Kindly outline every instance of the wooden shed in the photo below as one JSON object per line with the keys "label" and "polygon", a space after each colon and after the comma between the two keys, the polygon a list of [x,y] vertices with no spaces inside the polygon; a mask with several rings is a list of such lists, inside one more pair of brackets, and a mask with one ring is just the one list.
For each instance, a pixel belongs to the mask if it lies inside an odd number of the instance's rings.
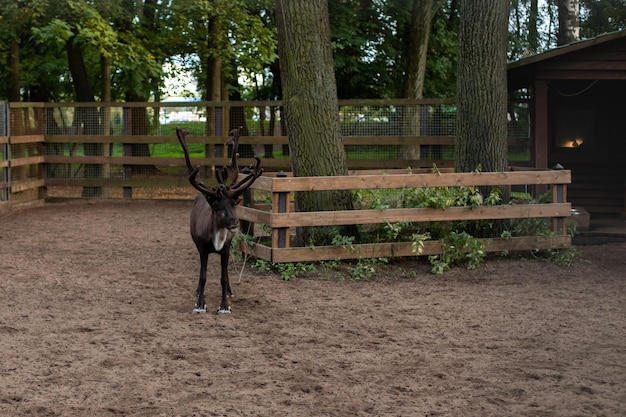
{"label": "wooden shed", "polygon": [[533,167],[546,168],[559,164],[572,171],[572,183],[568,191],[568,200],[576,207],[581,207],[592,213],[617,213],[625,215],[626,177],[626,31],[619,31],[563,46],[510,63],[508,67],[508,86],[510,97],[522,97],[528,100],[530,120],[531,158]]}

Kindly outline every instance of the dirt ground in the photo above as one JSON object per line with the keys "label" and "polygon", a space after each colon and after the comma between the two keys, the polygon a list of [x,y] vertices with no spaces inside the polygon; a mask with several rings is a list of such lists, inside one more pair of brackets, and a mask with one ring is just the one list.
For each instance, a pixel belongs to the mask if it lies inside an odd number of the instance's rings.
{"label": "dirt ground", "polygon": [[[431,275],[426,261],[410,260],[392,262],[372,280],[354,282],[321,276],[285,280],[247,268],[242,275],[231,267],[234,296],[231,315],[192,314],[198,266],[195,249],[188,233],[189,202],[98,202],[56,203],[21,211],[0,218],[0,416],[534,416],[623,416],[626,404],[626,243],[580,246],[581,259],[568,268],[534,258],[490,258],[485,266],[472,272],[458,267],[441,276]],[[211,311],[219,305],[218,258],[211,255],[207,299]]]}

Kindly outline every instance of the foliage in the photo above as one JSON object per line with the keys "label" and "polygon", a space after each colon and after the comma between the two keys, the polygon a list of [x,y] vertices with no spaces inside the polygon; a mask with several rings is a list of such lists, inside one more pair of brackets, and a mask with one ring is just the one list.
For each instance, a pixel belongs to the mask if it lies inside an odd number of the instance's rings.
{"label": "foliage", "polygon": [[460,232],[453,231],[443,239],[443,253],[440,255],[434,255],[428,256],[432,266],[431,271],[435,274],[441,274],[455,265],[459,263],[465,262],[468,269],[474,269],[481,265],[485,258],[486,254],[484,250],[484,246],[481,241],[473,237],[466,232]]}
{"label": "foliage", "polygon": [[316,271],[315,265],[311,264],[303,263],[278,263],[274,265],[280,276],[283,280],[287,281],[293,279],[302,274],[308,272],[312,272]]}
{"label": "foliage", "polygon": [[[26,100],[73,100],[73,91],[64,44],[73,37],[83,47],[92,86],[99,86],[100,54],[112,57],[112,98],[123,101],[128,88],[140,89],[136,93],[160,97],[163,86],[162,64],[173,63],[166,69],[172,75],[183,70],[193,71],[201,90],[207,74],[203,64],[206,57],[217,56],[222,58],[231,88],[237,88],[237,74],[249,81],[248,99],[280,99],[279,75],[276,71],[276,30],[274,18],[274,0],[175,0],[167,2],[109,0],[105,1],[41,0],[24,1],[0,0],[0,97],[5,97],[8,89],[6,65],[8,49],[12,41],[19,41],[21,89]],[[407,35],[410,31],[411,0],[389,0],[373,1],[344,0],[329,2],[332,45],[340,98],[373,98],[398,97],[404,80]],[[456,0],[441,1],[432,21],[424,89],[424,97],[450,97],[455,95],[459,14]],[[536,14],[539,44],[534,48],[529,40],[532,21],[531,1],[511,2],[509,21],[509,58],[513,59],[554,46],[557,14],[552,2],[541,2]],[[587,38],[626,27],[626,2],[622,0],[582,0],[581,5],[581,35]],[[215,19],[223,19],[225,38],[209,47],[208,24]]]}
{"label": "foliage", "polygon": [[581,22],[581,36],[586,38],[596,36],[597,34],[626,29],[626,0],[581,0],[581,7],[583,10],[583,18]]}

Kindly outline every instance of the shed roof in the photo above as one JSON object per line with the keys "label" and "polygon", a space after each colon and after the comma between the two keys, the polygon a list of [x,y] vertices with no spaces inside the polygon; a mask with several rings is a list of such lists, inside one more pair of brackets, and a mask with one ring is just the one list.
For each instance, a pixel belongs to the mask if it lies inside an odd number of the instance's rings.
{"label": "shed roof", "polygon": [[561,46],[542,53],[531,55],[509,63],[507,69],[509,85],[509,89],[526,86],[536,78],[549,79],[626,79],[626,30],[621,30]]}
{"label": "shed roof", "polygon": [[621,30],[597,36],[593,38],[578,41],[565,45],[559,46],[553,49],[537,54],[527,56],[515,61],[510,62],[508,65],[509,70],[529,65],[576,51],[598,45],[618,39],[626,37],[626,30]]}

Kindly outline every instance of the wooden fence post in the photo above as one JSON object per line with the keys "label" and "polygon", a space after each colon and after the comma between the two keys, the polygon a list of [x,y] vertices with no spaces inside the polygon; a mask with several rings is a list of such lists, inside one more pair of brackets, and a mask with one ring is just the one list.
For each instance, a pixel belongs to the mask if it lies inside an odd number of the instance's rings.
{"label": "wooden fence post", "polygon": [[[123,110],[123,131],[124,135],[130,135],[131,133],[132,120],[131,119],[132,112],[130,108],[125,107]],[[132,168],[130,165],[123,165],[123,179],[131,179]],[[132,156],[132,144],[123,143],[123,157]],[[132,187],[128,186],[122,186],[123,196],[125,198],[132,198]]]}
{"label": "wooden fence post", "polygon": [[[565,184],[552,184],[552,203],[566,203],[566,191],[567,189]],[[557,235],[567,235],[566,218],[564,217],[556,217],[552,219],[552,228],[553,232]]]}
{"label": "wooden fence post", "polygon": [[9,147],[9,110],[8,103],[0,102],[0,169],[2,173],[0,177],[0,201],[8,201],[10,196],[10,192]]}
{"label": "wooden fence post", "polygon": [[[273,213],[287,213],[289,210],[290,197],[290,192],[280,192],[276,193],[273,193]],[[279,248],[289,248],[289,237],[290,233],[289,228],[272,228],[272,246]],[[284,178],[288,176],[284,171],[280,171],[277,175],[278,178]]]}
{"label": "wooden fence post", "polygon": [[[250,222],[246,220],[241,220],[241,231],[251,236],[254,236],[254,223]],[[247,188],[243,194],[243,207],[252,207],[252,188]],[[251,172],[249,167],[244,167],[241,173],[247,176]]]}

